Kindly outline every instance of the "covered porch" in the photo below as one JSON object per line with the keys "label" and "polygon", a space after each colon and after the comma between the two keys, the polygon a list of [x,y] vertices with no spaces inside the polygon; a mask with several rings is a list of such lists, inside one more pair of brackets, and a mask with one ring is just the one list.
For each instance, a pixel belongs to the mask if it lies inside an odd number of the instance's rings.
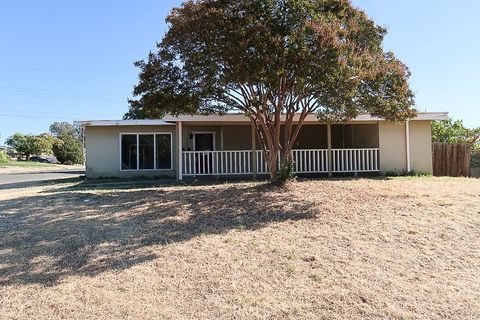
{"label": "covered porch", "polygon": [[[261,147],[254,129],[251,125],[228,123],[220,125],[179,122],[177,126],[177,135],[183,139],[178,139],[178,178],[204,176],[255,176],[268,174],[268,168],[265,155]],[[305,124],[302,128],[296,143],[292,151],[293,171],[298,174],[322,174],[349,173],[353,174],[369,172],[374,173],[380,171],[379,147],[379,127],[377,122],[370,123],[322,124]],[[280,155],[277,154],[277,166],[280,166]]]}

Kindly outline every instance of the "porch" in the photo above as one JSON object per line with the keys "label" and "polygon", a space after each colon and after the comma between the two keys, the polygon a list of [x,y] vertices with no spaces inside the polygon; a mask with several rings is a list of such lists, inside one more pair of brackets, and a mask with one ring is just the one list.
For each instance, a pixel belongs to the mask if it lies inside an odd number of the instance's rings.
{"label": "porch", "polygon": [[[252,176],[268,174],[268,167],[265,152],[261,148],[255,133],[251,126],[237,125],[207,126],[209,125],[187,125],[180,126],[178,134],[182,137],[178,161],[180,177],[213,176]],[[360,173],[374,173],[380,171],[379,131],[377,123],[363,124],[305,125],[301,130],[295,147],[291,152],[293,163],[293,172],[297,174],[324,174],[347,173],[355,174]],[[277,168],[280,164],[280,154],[277,154]]]}

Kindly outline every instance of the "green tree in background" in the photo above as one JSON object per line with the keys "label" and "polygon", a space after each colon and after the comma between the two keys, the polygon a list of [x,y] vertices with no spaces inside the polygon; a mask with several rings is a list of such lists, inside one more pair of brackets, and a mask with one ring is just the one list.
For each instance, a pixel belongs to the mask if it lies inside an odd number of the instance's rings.
{"label": "green tree in background", "polygon": [[480,127],[472,129],[465,127],[461,120],[454,120],[450,117],[448,120],[436,121],[432,123],[432,138],[434,142],[455,143],[468,143],[472,145],[472,147],[477,148],[479,147],[480,137]]}
{"label": "green tree in background", "polygon": [[82,133],[81,128],[72,124],[68,122],[55,122],[50,125],[50,126],[49,130],[51,134],[57,137],[65,136],[67,135],[72,136],[77,139],[81,141],[82,139]]}
{"label": "green tree in background", "polygon": [[27,135],[20,133],[16,133],[10,137],[6,140],[6,144],[14,149],[28,160],[29,160],[31,155],[52,154],[52,147],[56,140],[53,136],[47,133],[36,135]]}
{"label": "green tree in background", "polygon": [[53,146],[53,152],[58,161],[62,163],[81,164],[84,162],[84,158],[83,147],[82,143],[72,135],[65,135],[61,136]]}
{"label": "green tree in background", "polygon": [[456,143],[466,143],[470,144],[472,148],[471,159],[471,167],[480,167],[480,127],[471,129],[464,126],[463,122],[460,120],[454,120],[450,118],[447,120],[432,122],[432,138],[433,142]]}
{"label": "green tree in background", "polygon": [[72,124],[67,122],[54,122],[50,127],[50,131],[57,139],[53,146],[53,152],[58,161],[62,163],[82,164],[84,161],[84,156],[82,138],[82,133],[80,129]]}
{"label": "green tree in background", "polygon": [[[356,8],[347,0],[199,0],[185,2],[178,8],[173,9],[167,20],[170,27],[155,53],[150,53],[147,60],[135,63],[140,69],[140,80],[133,90],[136,99],[130,100],[130,109],[124,118],[159,118],[166,114],[224,114],[231,111],[240,111],[249,117],[255,127],[267,159],[271,181],[277,181],[276,156],[281,153],[283,161],[290,162],[291,149],[307,116],[313,114],[324,121],[345,121],[364,113],[394,121],[404,120],[415,116],[413,96],[408,84],[409,70],[392,52],[384,52],[382,45],[386,30],[376,24],[362,11]],[[284,129],[283,140],[281,133],[282,125]]]}

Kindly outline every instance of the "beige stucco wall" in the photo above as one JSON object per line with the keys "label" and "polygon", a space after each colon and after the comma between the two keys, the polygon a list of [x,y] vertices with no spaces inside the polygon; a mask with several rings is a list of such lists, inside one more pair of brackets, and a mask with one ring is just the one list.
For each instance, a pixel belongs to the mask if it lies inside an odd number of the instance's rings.
{"label": "beige stucco wall", "polygon": [[379,123],[379,137],[380,159],[380,168],[382,172],[398,170],[406,170],[406,156],[405,123],[397,124],[383,121]]}
{"label": "beige stucco wall", "polygon": [[174,170],[176,166],[176,154],[175,149],[176,143],[175,126],[116,126],[112,127],[87,127],[85,131],[86,155],[86,177],[95,179],[102,178],[124,178],[147,177],[175,177],[175,170],[138,171],[120,171],[120,133],[141,133],[143,132],[156,133],[172,132],[173,153],[172,158]]}
{"label": "beige stucco wall", "polygon": [[[379,123],[380,168],[382,172],[397,170],[407,170],[407,165],[406,140],[405,123],[396,124],[383,121]],[[431,136],[431,125],[430,121],[410,121],[410,149],[411,169],[423,173],[432,173]]]}
{"label": "beige stucco wall", "polygon": [[431,128],[431,121],[410,121],[410,139],[411,161],[411,165],[413,170],[424,173],[433,173],[432,158],[432,151]]}
{"label": "beige stucco wall", "polygon": [[[86,143],[87,153],[86,162],[88,179],[89,178],[175,177],[178,165],[177,156],[176,126],[114,126],[110,127],[86,127]],[[120,133],[140,133],[143,132],[172,132],[173,153],[172,158],[174,170],[140,171],[120,171]],[[355,147],[374,147],[378,145],[380,149],[380,167],[382,172],[406,169],[405,124],[397,124],[381,121],[377,124],[354,124],[353,129]],[[410,135],[411,161],[412,169],[421,172],[432,173],[431,142],[431,126],[429,121],[410,121]],[[251,150],[251,127],[247,125],[240,125],[224,124],[223,129],[223,150]],[[326,125],[304,125],[295,148],[326,148]],[[222,136],[222,125],[199,125],[185,123],[183,127],[183,150],[193,150],[193,141],[191,137],[194,132],[215,132],[215,150],[221,150]]]}

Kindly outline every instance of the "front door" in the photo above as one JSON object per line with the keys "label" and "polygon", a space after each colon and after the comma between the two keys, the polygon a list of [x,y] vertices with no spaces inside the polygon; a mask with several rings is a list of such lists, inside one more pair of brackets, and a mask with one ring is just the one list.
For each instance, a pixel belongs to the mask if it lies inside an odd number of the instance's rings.
{"label": "front door", "polygon": [[213,133],[197,133],[194,135],[195,143],[195,151],[212,151],[214,150],[214,146]]}
{"label": "front door", "polygon": [[195,151],[204,151],[196,154],[196,161],[197,171],[201,174],[206,174],[208,175],[213,174],[213,155],[210,151],[214,151],[214,133],[194,133],[194,141]]}

